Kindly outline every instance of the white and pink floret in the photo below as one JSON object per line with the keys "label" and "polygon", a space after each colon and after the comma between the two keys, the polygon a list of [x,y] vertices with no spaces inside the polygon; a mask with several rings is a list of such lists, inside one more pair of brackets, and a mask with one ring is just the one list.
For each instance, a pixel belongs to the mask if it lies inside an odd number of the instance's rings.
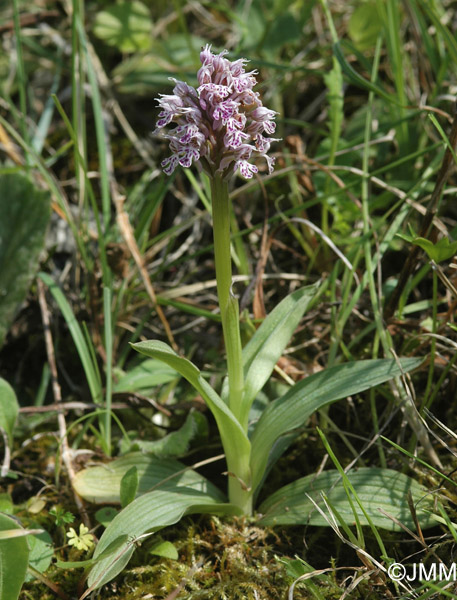
{"label": "white and pink floret", "polygon": [[226,50],[215,56],[207,44],[200,53],[201,67],[197,74],[199,85],[196,89],[185,83],[172,78],[175,84],[172,95],[163,95],[157,100],[161,109],[156,126],[156,132],[172,122],[178,125],[164,136],[170,140],[171,155],[160,163],[166,175],[171,175],[177,166],[188,167],[193,163],[202,168],[211,176],[221,174],[224,179],[237,172],[246,179],[250,179],[259,170],[252,161],[259,156],[266,160],[269,173],[273,172],[274,158],[267,155],[271,143],[279,140],[264,136],[275,132],[275,112],[263,107],[259,94],[252,89],[256,84],[256,71],[245,72],[246,59],[239,59],[232,62],[225,58]]}

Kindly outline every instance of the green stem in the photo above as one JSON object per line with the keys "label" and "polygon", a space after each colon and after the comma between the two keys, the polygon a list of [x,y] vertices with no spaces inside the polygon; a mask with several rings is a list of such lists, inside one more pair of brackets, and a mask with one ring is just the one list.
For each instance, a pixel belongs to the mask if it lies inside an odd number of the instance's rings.
{"label": "green stem", "polygon": [[227,183],[222,180],[220,176],[214,176],[211,181],[214,246],[217,287],[227,358],[227,364],[229,387],[229,407],[235,416],[240,420],[244,385],[241,342],[239,324],[239,316],[238,301],[231,292],[232,278],[230,243],[230,203]]}

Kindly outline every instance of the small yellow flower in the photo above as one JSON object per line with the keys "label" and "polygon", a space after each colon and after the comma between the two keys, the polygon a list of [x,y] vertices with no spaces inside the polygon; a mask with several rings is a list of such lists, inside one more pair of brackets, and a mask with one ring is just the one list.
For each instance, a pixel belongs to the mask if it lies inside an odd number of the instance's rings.
{"label": "small yellow flower", "polygon": [[70,528],[66,535],[69,539],[68,543],[76,548],[80,550],[88,551],[94,544],[92,534],[89,533],[89,529],[83,524],[81,522],[79,529],[79,536],[74,528],[70,527]]}

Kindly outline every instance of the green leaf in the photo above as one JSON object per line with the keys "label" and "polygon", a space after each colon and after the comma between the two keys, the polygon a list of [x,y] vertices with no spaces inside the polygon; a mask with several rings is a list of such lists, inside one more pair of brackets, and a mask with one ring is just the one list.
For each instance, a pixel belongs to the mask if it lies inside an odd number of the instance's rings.
{"label": "green leaf", "polygon": [[145,453],[159,457],[178,457],[184,455],[188,450],[190,442],[203,431],[207,431],[208,425],[205,417],[202,413],[195,411],[191,411],[188,415],[184,424],[179,430],[170,433],[160,439],[151,441],[147,440],[133,440],[131,444],[131,451],[139,450]]}
{"label": "green leaf", "polygon": [[123,508],[132,502],[136,496],[138,489],[139,481],[138,474],[138,470],[136,464],[127,470],[122,477],[120,485],[120,499],[122,508]]}
{"label": "green leaf", "polygon": [[258,486],[270,461],[269,456],[273,446],[279,437],[302,426],[315,411],[332,402],[364,391],[418,367],[422,363],[423,358],[405,358],[398,360],[382,359],[351,362],[329,368],[308,377],[294,385],[285,395],[269,404],[263,413],[254,430],[251,441],[252,445],[251,465],[252,473],[252,485],[254,489]]}
{"label": "green leaf", "polygon": [[3,492],[5,493],[0,493],[0,513],[4,513],[13,514],[14,508],[14,506],[11,495],[9,493]]}
{"label": "green leaf", "polygon": [[121,546],[127,542],[130,537],[126,534],[125,534],[115,539],[112,543],[107,546],[104,551],[99,554],[97,558],[93,558],[81,561],[64,561],[56,560],[56,566],[63,569],[84,568],[92,565],[112,555],[121,548]]}
{"label": "green leaf", "polygon": [[[324,512],[328,514],[321,493],[326,495],[331,506],[335,508],[346,524],[354,524],[353,506],[362,525],[368,525],[365,515],[353,498],[351,507],[338,470],[329,470],[318,474],[311,474],[279,489],[260,505],[259,512],[263,514],[259,524],[266,525],[286,525],[309,524],[319,526],[328,525],[326,519],[318,512],[313,503],[307,496],[308,494]],[[415,525],[410,512],[407,500],[408,493],[411,492],[422,527],[431,526],[435,524],[429,512],[432,507],[432,499],[414,479],[394,470],[378,468],[362,468],[348,472],[348,477],[370,519],[375,526],[394,531],[401,531],[401,527],[393,521],[381,513],[380,508],[414,530]]]}
{"label": "green leaf", "polygon": [[17,173],[0,174],[0,347],[2,345],[8,330],[20,305],[24,300],[30,284],[39,264],[39,256],[44,244],[46,230],[50,217],[50,197],[48,193],[34,186],[32,182],[24,176]]}
{"label": "green leaf", "polygon": [[290,12],[286,11],[275,18],[264,42],[263,47],[268,50],[276,50],[282,47],[283,45],[295,42],[300,38],[301,33],[300,28],[295,17]]}
{"label": "green leaf", "polygon": [[[23,583],[25,579],[29,557],[29,550],[26,537],[22,536],[6,539],[0,539],[0,598],[3,600],[17,600]],[[0,531],[15,530],[22,530],[15,520],[5,515],[0,514]]]}
{"label": "green leaf", "polygon": [[160,359],[185,377],[198,393],[202,396],[215,418],[219,431],[226,456],[228,471],[236,474],[246,482],[250,482],[250,474],[247,469],[247,461],[250,454],[250,443],[245,432],[240,424],[228,407],[214,390],[203,378],[198,368],[189,360],[178,355],[165,343],[158,341],[146,341],[132,344],[134,349],[151,357]]}
{"label": "green leaf", "polygon": [[375,46],[377,38],[383,27],[383,23],[378,14],[376,2],[370,2],[363,3],[356,7],[351,16],[348,23],[348,34],[357,49],[363,51]]}
{"label": "green leaf", "polygon": [[137,0],[130,2],[119,2],[108,7],[104,10],[97,13],[95,17],[93,32],[95,36],[102,40],[107,44],[116,48],[122,52],[131,52],[150,49],[152,42],[152,23],[149,8]]}
{"label": "green leaf", "polygon": [[183,486],[207,493],[223,502],[226,496],[205,478],[182,463],[171,459],[159,459],[147,456],[141,453],[131,453],[106,464],[85,469],[76,474],[73,486],[77,493],[85,499],[96,504],[113,503],[120,503],[120,487],[122,478],[128,470],[135,466],[138,472],[138,486],[137,495],[144,494],[154,487],[159,485],[161,490],[172,489]]}
{"label": "green leaf", "polygon": [[178,377],[178,373],[173,369],[164,364],[162,361],[151,359],[146,359],[126,373],[119,374],[117,383],[113,386],[113,393],[130,392],[141,392],[145,393],[155,387],[172,381]]}
{"label": "green leaf", "polygon": [[442,238],[434,244],[429,240],[425,238],[406,234],[397,234],[397,236],[409,242],[422,248],[427,254],[429,258],[437,263],[451,259],[457,252],[457,241],[452,241],[446,237]]}
{"label": "green leaf", "polygon": [[239,509],[233,505],[220,503],[219,499],[195,490],[183,488],[173,491],[155,490],[139,497],[120,512],[108,526],[100,539],[94,554],[94,558],[98,557],[105,548],[121,536],[126,534],[130,537],[121,547],[114,557],[106,558],[95,565],[90,572],[88,583],[91,588],[95,589],[105,584],[122,571],[129,560],[135,548],[135,542],[146,532],[155,532],[166,526],[176,523],[186,514],[202,513],[219,514],[239,514]]}
{"label": "green leaf", "polygon": [[[26,538],[28,543],[30,552],[29,557],[29,565],[42,574],[47,570],[51,563],[53,555],[53,543],[50,534],[46,531],[42,531],[42,532]],[[35,579],[34,574],[27,574],[26,579],[28,581]],[[32,523],[28,526],[39,527],[39,523]]]}
{"label": "green leaf", "polygon": [[2,378],[0,378],[0,427],[4,429],[8,437],[10,446],[12,445],[13,439],[13,432],[19,410],[19,406],[17,400],[15,392],[8,382]]}
{"label": "green leaf", "polygon": [[113,507],[104,507],[95,512],[95,520],[106,528],[109,523],[111,522],[118,512],[118,510]]}
{"label": "green leaf", "polygon": [[282,300],[268,315],[243,349],[243,363],[245,374],[245,386],[243,402],[246,411],[249,411],[253,401],[258,393],[268,380],[276,364],[290,340],[309,304],[315,296],[320,282],[297,290]]}
{"label": "green leaf", "polygon": [[150,548],[149,553],[155,555],[175,560],[178,560],[179,556],[176,547],[171,542],[167,541],[159,541]]}

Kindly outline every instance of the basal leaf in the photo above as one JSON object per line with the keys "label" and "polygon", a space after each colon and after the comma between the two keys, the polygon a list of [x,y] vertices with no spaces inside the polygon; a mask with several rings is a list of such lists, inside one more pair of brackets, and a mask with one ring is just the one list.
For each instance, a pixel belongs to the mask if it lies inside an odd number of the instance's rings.
{"label": "basal leaf", "polygon": [[[20,536],[7,539],[0,539],[0,598],[3,600],[17,600],[23,583],[25,579],[29,557],[29,550],[26,536]],[[22,530],[15,520],[5,515],[0,514],[0,531],[15,530]]]}
{"label": "basal leaf", "polygon": [[361,392],[418,367],[422,363],[422,358],[405,358],[398,361],[387,359],[356,361],[329,368],[310,376],[299,382],[288,391],[285,395],[269,404],[259,420],[251,438],[252,448],[251,462],[252,478],[252,484],[254,489],[259,485],[269,461],[269,456],[274,443],[281,436],[303,425],[313,412],[334,401]]}
{"label": "basal leaf", "polygon": [[122,478],[132,467],[136,467],[138,475],[138,486],[137,495],[142,495],[156,486],[163,490],[172,489],[183,487],[194,489],[200,492],[209,494],[224,503],[225,495],[215,486],[202,476],[178,461],[170,459],[160,459],[148,456],[141,453],[131,453],[106,464],[85,469],[76,474],[73,485],[77,493],[88,501],[98,504],[111,503],[120,503],[120,488]]}
{"label": "basal leaf", "polygon": [[234,473],[249,485],[251,478],[248,462],[250,454],[250,443],[245,432],[240,424],[228,407],[214,390],[201,375],[199,369],[189,360],[178,355],[165,343],[158,341],[145,341],[131,345],[134,349],[152,358],[158,358],[184,376],[194,388],[204,399],[215,419],[219,430],[226,456],[228,471]]}
{"label": "basal leaf", "polygon": [[4,339],[18,308],[25,298],[31,281],[37,269],[39,261],[39,256],[44,244],[45,235],[50,216],[50,198],[49,193],[36,187],[28,178],[17,173],[0,174],[0,347],[3,343]]}
{"label": "basal leaf", "polygon": [[98,557],[104,550],[118,538],[126,534],[130,537],[122,544],[118,552],[94,565],[88,579],[89,586],[95,589],[108,582],[120,572],[128,562],[135,548],[135,540],[147,532],[155,532],[166,526],[176,523],[186,514],[200,513],[223,514],[238,514],[239,509],[233,505],[220,503],[219,499],[195,490],[183,488],[175,491],[156,490],[139,497],[119,513],[108,526],[101,538],[94,553],[94,558]]}
{"label": "basal leaf", "polygon": [[[408,506],[407,495],[411,492],[422,527],[430,526],[435,524],[432,517],[428,512],[431,508],[432,500],[415,480],[395,470],[376,468],[362,468],[348,472],[348,477],[370,519],[375,526],[394,531],[400,531],[401,527],[382,513],[380,508],[413,530],[415,526]],[[261,525],[288,525],[307,524],[319,526],[328,525],[327,521],[318,511],[307,496],[308,494],[327,515],[328,511],[321,495],[322,491],[328,498],[329,502],[349,526],[354,523],[354,514],[338,470],[329,470],[316,475],[309,475],[281,488],[264,501],[258,509],[263,515],[260,520]],[[356,507],[356,512],[362,525],[368,525],[366,517],[356,501],[352,497],[352,505]]]}
{"label": "basal leaf", "polygon": [[251,405],[257,394],[268,380],[276,364],[290,340],[309,304],[316,294],[319,284],[317,283],[302,288],[294,292],[281,301],[267,316],[243,350],[243,363],[245,374],[245,382],[244,401],[245,409],[248,414]]}

